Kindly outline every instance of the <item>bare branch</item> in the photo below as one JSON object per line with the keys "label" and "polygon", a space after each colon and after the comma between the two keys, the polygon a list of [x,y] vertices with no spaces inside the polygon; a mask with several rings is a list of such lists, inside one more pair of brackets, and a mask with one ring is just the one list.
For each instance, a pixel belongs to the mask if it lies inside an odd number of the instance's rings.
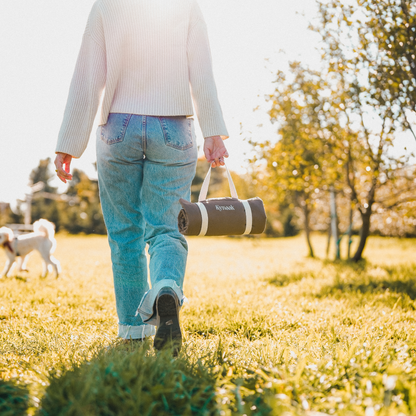
{"label": "bare branch", "polygon": [[398,206],[407,202],[411,202],[415,201],[415,197],[409,197],[401,200],[396,201],[395,203],[388,205],[387,206],[382,203],[378,202],[376,202],[384,208],[384,209],[389,210],[394,208]]}
{"label": "bare branch", "polygon": [[370,134],[365,124],[364,119],[363,105],[360,98],[358,96],[359,106],[359,113],[361,120],[361,124],[363,128],[365,139],[368,147],[370,151],[370,158],[374,161],[372,162],[377,163],[375,159],[374,160],[374,155],[371,149],[370,139],[369,141]]}
{"label": "bare branch", "polygon": [[[399,191],[393,194],[388,196],[385,198],[377,199],[376,202],[378,203],[382,203],[386,201],[394,199],[398,197],[404,193],[414,191],[412,190],[416,190],[416,186],[413,186]],[[416,195],[412,197],[414,198],[412,199],[416,200]]]}
{"label": "bare branch", "polygon": [[405,110],[401,105],[401,109],[405,119],[406,124],[409,130],[410,130],[413,135],[416,141],[416,132],[414,131],[412,126],[406,114]]}

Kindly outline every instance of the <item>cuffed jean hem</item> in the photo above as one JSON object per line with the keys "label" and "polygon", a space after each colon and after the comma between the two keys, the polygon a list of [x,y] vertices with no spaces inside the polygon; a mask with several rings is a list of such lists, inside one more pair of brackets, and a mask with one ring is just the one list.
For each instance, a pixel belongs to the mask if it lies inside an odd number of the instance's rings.
{"label": "cuffed jean hem", "polygon": [[118,336],[125,339],[143,339],[155,335],[156,331],[155,332],[155,327],[151,325],[147,325],[133,326],[119,324]]}
{"label": "cuffed jean hem", "polygon": [[153,305],[154,305],[158,294],[161,289],[167,287],[172,289],[176,295],[178,299],[179,303],[179,311],[183,304],[183,303],[187,301],[180,287],[176,283],[173,279],[163,279],[155,284],[150,290],[145,293],[137,310],[136,316],[140,315],[143,321],[150,325],[157,325],[157,317],[154,313]]}

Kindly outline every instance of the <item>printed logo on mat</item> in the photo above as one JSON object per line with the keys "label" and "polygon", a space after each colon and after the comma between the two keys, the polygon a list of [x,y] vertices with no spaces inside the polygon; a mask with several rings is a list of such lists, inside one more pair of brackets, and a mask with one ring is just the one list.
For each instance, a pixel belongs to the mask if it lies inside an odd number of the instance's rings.
{"label": "printed logo on mat", "polygon": [[216,210],[221,211],[235,211],[235,210],[234,206],[230,205],[231,206],[225,206],[215,205],[216,209]]}

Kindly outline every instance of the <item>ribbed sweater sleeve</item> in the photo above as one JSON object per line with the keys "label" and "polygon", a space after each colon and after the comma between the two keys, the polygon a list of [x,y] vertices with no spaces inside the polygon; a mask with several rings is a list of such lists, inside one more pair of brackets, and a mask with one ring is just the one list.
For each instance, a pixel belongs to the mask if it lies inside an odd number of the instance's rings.
{"label": "ribbed sweater sleeve", "polygon": [[204,137],[220,135],[224,139],[229,137],[218,98],[216,86],[213,73],[211,53],[210,48],[206,24],[199,6],[195,0],[191,12],[188,37],[187,54],[188,60],[189,78],[191,89],[192,98],[194,103],[196,114]]}
{"label": "ribbed sweater sleeve", "polygon": [[88,20],[71,85],[57,144],[56,151],[80,157],[87,146],[101,97],[105,89],[99,124],[105,125],[110,112],[158,116],[193,116],[193,102],[204,137],[220,135],[225,139],[228,135],[218,98],[213,74],[210,49],[206,25],[196,0],[96,0]]}
{"label": "ribbed sweater sleeve", "polygon": [[62,124],[58,137],[56,152],[60,152],[69,154],[75,157],[80,157],[87,146],[106,80],[106,59],[104,33],[102,27],[102,20],[96,3],[91,12],[83,38],[73,77],[71,82],[68,100],[65,110]]}

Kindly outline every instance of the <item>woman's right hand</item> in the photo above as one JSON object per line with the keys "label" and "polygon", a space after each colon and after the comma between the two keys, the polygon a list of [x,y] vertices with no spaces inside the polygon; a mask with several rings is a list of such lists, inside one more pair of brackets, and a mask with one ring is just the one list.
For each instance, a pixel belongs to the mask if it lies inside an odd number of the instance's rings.
{"label": "woman's right hand", "polygon": [[228,152],[221,137],[219,136],[212,136],[204,139],[204,153],[207,160],[213,168],[225,165],[224,158],[228,158],[229,156]]}

